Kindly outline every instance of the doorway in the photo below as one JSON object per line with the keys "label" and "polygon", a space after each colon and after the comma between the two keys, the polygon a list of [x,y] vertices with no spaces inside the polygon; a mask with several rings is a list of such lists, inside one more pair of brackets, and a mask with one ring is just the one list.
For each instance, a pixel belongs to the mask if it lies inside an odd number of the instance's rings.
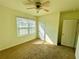
{"label": "doorway", "polygon": [[61,45],[62,45],[75,48],[75,45],[77,33],[77,26],[78,20],[63,20],[62,35],[61,36]]}

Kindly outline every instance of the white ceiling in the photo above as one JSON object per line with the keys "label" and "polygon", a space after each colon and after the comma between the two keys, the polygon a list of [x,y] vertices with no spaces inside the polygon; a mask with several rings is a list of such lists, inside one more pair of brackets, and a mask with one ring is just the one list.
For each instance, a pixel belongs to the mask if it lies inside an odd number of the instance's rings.
{"label": "white ceiling", "polygon": [[[50,7],[48,8],[49,9],[49,12],[46,12],[42,10],[40,11],[40,13],[36,13],[36,10],[33,9],[30,9],[30,10],[26,9],[26,7],[29,7],[29,6],[25,6],[25,5],[23,5],[23,2],[24,0],[0,0],[0,5],[2,5],[12,9],[11,8],[22,12],[24,12],[32,15],[31,15],[40,16],[40,15],[46,15],[46,14],[49,14],[54,12],[60,12],[60,11],[77,10],[79,9],[79,0],[49,0],[50,1]],[[42,1],[45,1],[45,0]],[[46,1],[47,1],[47,0]]]}

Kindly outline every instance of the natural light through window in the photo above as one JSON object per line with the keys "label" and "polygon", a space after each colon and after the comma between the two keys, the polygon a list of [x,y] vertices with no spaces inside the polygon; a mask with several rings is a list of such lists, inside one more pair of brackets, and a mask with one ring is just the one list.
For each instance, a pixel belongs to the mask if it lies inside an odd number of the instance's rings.
{"label": "natural light through window", "polygon": [[45,25],[39,22],[39,36],[41,40],[45,40]]}
{"label": "natural light through window", "polygon": [[42,23],[39,22],[39,35],[40,39],[45,41],[51,44],[54,44],[46,32],[46,25]]}
{"label": "natural light through window", "polygon": [[37,31],[35,30],[36,28],[35,21],[30,19],[23,18],[19,17],[16,18],[17,26],[17,35],[19,36],[23,36],[33,34]]}

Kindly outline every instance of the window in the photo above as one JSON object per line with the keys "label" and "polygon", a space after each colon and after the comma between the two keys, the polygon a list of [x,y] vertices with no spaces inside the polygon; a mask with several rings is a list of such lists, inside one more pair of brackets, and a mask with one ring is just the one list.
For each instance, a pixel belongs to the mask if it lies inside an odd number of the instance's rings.
{"label": "window", "polygon": [[19,36],[23,36],[31,34],[34,34],[36,30],[35,29],[36,25],[35,27],[35,21],[33,20],[22,18],[18,17],[16,18],[17,22],[17,35]]}

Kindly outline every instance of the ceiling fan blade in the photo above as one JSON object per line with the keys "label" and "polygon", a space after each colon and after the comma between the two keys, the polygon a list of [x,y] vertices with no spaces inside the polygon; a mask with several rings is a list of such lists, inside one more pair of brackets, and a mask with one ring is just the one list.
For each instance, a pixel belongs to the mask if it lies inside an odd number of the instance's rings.
{"label": "ceiling fan blade", "polygon": [[45,2],[43,2],[42,5],[45,6],[49,6],[49,3],[51,2],[47,1]]}
{"label": "ceiling fan blade", "polygon": [[26,8],[29,9],[35,9],[35,7],[29,7],[31,8]]}
{"label": "ceiling fan blade", "polygon": [[29,3],[35,3],[31,0],[28,0]]}
{"label": "ceiling fan blade", "polygon": [[40,2],[40,0],[34,0],[34,2]]}
{"label": "ceiling fan blade", "polygon": [[45,9],[43,9],[44,11],[49,12],[49,10]]}
{"label": "ceiling fan blade", "polygon": [[47,1],[43,2],[43,4],[51,3],[49,2],[51,1]]}
{"label": "ceiling fan blade", "polygon": [[[23,4],[26,5],[34,5],[34,2],[31,1],[31,2],[24,1]],[[27,0],[29,1],[31,0]]]}

